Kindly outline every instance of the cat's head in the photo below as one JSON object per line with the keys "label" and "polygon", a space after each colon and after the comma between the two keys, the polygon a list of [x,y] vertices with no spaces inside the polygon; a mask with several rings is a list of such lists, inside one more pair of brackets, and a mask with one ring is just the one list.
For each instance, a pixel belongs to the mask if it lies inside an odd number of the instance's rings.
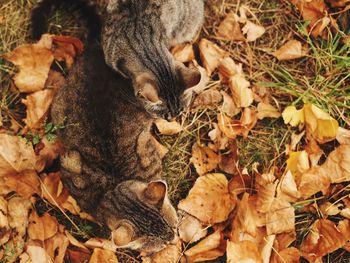
{"label": "cat's head", "polygon": [[187,108],[190,104],[192,99],[192,93],[186,93],[185,91],[199,83],[200,79],[200,75],[199,71],[185,67],[182,63],[175,62],[175,71],[164,77],[169,79],[161,79],[150,71],[146,70],[137,74],[134,78],[133,81],[134,92],[136,97],[146,110],[151,116],[170,120],[178,115],[182,110]]}
{"label": "cat's head", "polygon": [[155,181],[147,183],[137,180],[128,180],[117,185],[114,190],[106,193],[100,207],[98,209],[97,213],[99,217],[103,217],[106,223],[112,231],[112,237],[114,242],[118,247],[125,248],[130,248],[136,250],[142,250],[143,252],[150,253],[156,252],[164,248],[166,244],[172,243],[176,238],[176,229],[178,222],[176,213],[167,196],[167,184],[163,181]]}

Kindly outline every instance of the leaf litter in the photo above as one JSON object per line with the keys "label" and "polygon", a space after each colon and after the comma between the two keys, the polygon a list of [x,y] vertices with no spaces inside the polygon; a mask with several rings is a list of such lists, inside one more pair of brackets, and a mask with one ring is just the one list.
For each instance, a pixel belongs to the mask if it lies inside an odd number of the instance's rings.
{"label": "leaf litter", "polygon": [[[187,196],[178,203],[178,210],[183,214],[179,229],[180,238],[178,244],[169,246],[156,254],[142,257],[143,262],[179,262],[183,256],[190,262],[200,262],[218,259],[225,255],[228,262],[299,262],[301,257],[311,262],[320,262],[324,256],[340,249],[350,250],[348,246],[350,239],[349,229],[350,201],[345,198],[340,199],[336,206],[331,202],[323,202],[320,209],[325,218],[314,219],[299,247],[296,241],[297,204],[305,202],[316,196],[322,196],[326,199],[350,179],[349,141],[350,133],[339,121],[316,105],[306,100],[299,111],[294,105],[284,105],[283,112],[275,98],[262,101],[255,83],[251,82],[251,72],[247,71],[246,64],[230,56],[225,46],[208,38],[201,38],[197,44],[188,44],[172,49],[175,59],[198,67],[202,66],[211,80],[207,79],[195,91],[194,107],[214,107],[216,118],[212,119],[211,129],[202,134],[192,146],[191,161],[194,171],[198,176]],[[108,240],[95,238],[84,243],[77,240],[49,213],[39,214],[31,208],[39,196],[53,205],[84,218],[94,220],[82,211],[60,182],[60,173],[43,173],[62,152],[62,144],[48,141],[43,132],[49,108],[56,89],[64,82],[62,76],[49,70],[53,61],[64,61],[68,69],[73,65],[75,56],[84,51],[81,42],[75,38],[52,35],[46,35],[36,44],[26,44],[2,56],[19,68],[12,80],[20,92],[27,94],[23,102],[26,108],[24,133],[35,132],[40,133],[39,142],[27,141],[23,137],[4,133],[0,133],[0,161],[1,191],[0,206],[1,246],[11,249],[11,253],[0,252],[0,258],[9,262],[15,262],[18,257],[23,262],[63,262],[68,258],[76,262],[118,262],[115,246]],[[285,126],[300,134],[286,147],[284,167],[273,166],[263,174],[253,167],[250,172],[240,166],[238,141],[253,135],[258,124],[267,119],[277,119],[282,116]],[[264,38],[269,29],[262,26],[249,6],[242,5],[237,12],[231,11],[223,18],[215,32],[217,39],[241,43],[254,42]],[[305,21],[310,21],[306,28],[313,37],[325,38],[329,30],[336,28],[335,18],[330,13],[331,8],[346,8],[348,1],[324,1],[320,0],[298,1],[290,0]],[[308,55],[306,45],[291,35],[272,53],[279,61],[298,60]],[[155,124],[160,134],[167,136],[177,136],[188,129],[183,123],[158,120]],[[341,144],[327,151],[323,150],[324,146],[337,141]],[[331,217],[336,215],[341,216],[341,220],[333,221]],[[312,207],[305,205],[305,210],[314,211]],[[195,51],[198,46],[200,61]],[[216,80],[221,85],[212,85]]]}

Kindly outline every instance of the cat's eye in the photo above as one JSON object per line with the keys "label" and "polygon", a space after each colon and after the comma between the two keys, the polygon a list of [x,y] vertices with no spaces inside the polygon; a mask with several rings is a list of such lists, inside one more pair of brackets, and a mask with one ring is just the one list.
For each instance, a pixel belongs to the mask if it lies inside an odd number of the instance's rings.
{"label": "cat's eye", "polygon": [[134,232],[132,228],[129,224],[120,224],[116,229],[112,231],[112,239],[115,245],[118,246],[124,246],[131,242],[133,238]]}

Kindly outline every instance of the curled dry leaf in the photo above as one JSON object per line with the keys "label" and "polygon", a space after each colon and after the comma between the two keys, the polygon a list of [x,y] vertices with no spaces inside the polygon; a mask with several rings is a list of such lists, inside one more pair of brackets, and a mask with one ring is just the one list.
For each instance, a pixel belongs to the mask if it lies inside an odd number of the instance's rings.
{"label": "curled dry leaf", "polygon": [[320,191],[324,193],[326,193],[326,192],[330,185],[331,181],[327,175],[321,172],[319,167],[313,167],[307,171],[302,174],[300,178],[300,182],[298,186],[298,189],[301,194],[301,196],[305,199],[316,193]]}
{"label": "curled dry leaf", "polygon": [[311,227],[309,233],[304,240],[301,247],[302,256],[310,262],[314,262],[319,259],[325,255],[330,253],[340,248],[345,245],[346,239],[344,235],[336,226],[332,221],[325,219],[317,219]]}
{"label": "curled dry leaf", "polygon": [[43,35],[39,42],[35,44],[26,44],[18,47],[11,52],[4,55],[3,57],[7,60],[11,62],[18,67],[19,71],[14,77],[14,81],[17,88],[22,92],[26,92],[26,93],[38,91],[44,88],[45,83],[49,73],[50,67],[54,59],[54,57],[51,50],[52,42],[50,35]]}
{"label": "curled dry leaf", "polygon": [[268,117],[271,118],[279,118],[281,115],[281,113],[274,107],[270,104],[262,102],[260,102],[257,107],[257,117],[260,121],[261,120]]}
{"label": "curled dry leaf", "polygon": [[204,106],[208,107],[209,106],[214,106],[219,104],[222,100],[222,95],[219,90],[213,89],[210,89],[206,90],[197,95],[195,99],[192,104],[192,107],[197,107]]}
{"label": "curled dry leaf", "polygon": [[155,124],[160,133],[164,135],[173,135],[177,134],[182,131],[182,129],[181,125],[177,122],[175,121],[169,122],[163,119],[156,119]]}
{"label": "curled dry leaf", "polygon": [[217,36],[218,36],[225,40],[241,41],[245,40],[245,38],[241,30],[240,25],[238,21],[238,17],[235,13],[231,12],[225,18],[220,24],[218,28]]}
{"label": "curled dry leaf", "polygon": [[278,60],[282,61],[283,60],[288,60],[297,59],[303,57],[307,55],[307,50],[305,50],[302,46],[301,42],[296,40],[290,40],[271,55],[275,56]]}
{"label": "curled dry leaf", "polygon": [[274,181],[276,182],[265,182],[264,184],[258,185],[257,186],[257,201],[256,203],[258,211],[262,213],[266,213],[270,211],[271,207],[274,202],[275,198],[276,189],[278,181]]}
{"label": "curled dry leaf", "polygon": [[199,175],[203,175],[213,170],[217,167],[220,162],[220,157],[212,150],[209,147],[205,146],[201,146],[196,143],[192,146],[192,156],[190,160],[194,165],[196,170]]}
{"label": "curled dry leaf", "polygon": [[31,129],[40,128],[46,116],[53,99],[55,93],[54,90],[50,89],[44,89],[46,90],[41,90],[33,93],[29,95],[27,95],[26,99],[23,99],[22,102],[26,107],[26,117],[24,121],[29,129]]}
{"label": "curled dry leaf", "polygon": [[343,205],[341,203],[335,204],[333,204],[327,201],[319,206],[319,208],[323,218],[327,218],[329,216],[333,216],[339,214],[341,211],[341,209],[340,209]]}
{"label": "curled dry leaf", "polygon": [[176,60],[183,63],[188,62],[189,62],[195,59],[195,56],[192,44],[182,44],[184,45],[179,45],[174,47],[171,51],[175,60]]}
{"label": "curled dry leaf", "polygon": [[210,80],[210,79],[206,70],[206,69],[200,66],[196,63],[195,62],[194,66],[199,72],[201,76],[198,84],[192,87],[185,90],[184,92],[184,96],[192,96],[195,94],[199,94],[204,91],[207,87],[207,85]]}
{"label": "curled dry leaf", "polygon": [[244,75],[243,71],[242,64],[236,64],[233,59],[229,57],[224,57],[226,58],[222,59],[218,67],[219,73],[220,78],[223,83],[228,84],[231,77],[235,75]]}
{"label": "curled dry leaf", "polygon": [[279,183],[277,187],[277,198],[283,200],[290,202],[294,202],[298,200],[301,196],[301,195],[298,190],[297,187],[296,183],[292,174],[290,171],[287,171],[281,178]]}
{"label": "curled dry leaf", "polygon": [[57,233],[58,229],[58,224],[57,219],[46,212],[43,216],[40,217],[35,211],[32,211],[32,212],[29,218],[29,222],[28,233],[29,237],[33,240],[37,240],[44,241],[52,237]]}
{"label": "curled dry leaf", "polygon": [[266,227],[267,233],[268,235],[277,234],[281,233],[286,232],[294,231],[295,227],[295,216],[294,209],[289,202],[275,198],[273,202],[272,203],[270,211],[266,213]]}
{"label": "curled dry leaf", "polygon": [[215,148],[216,151],[220,150],[224,150],[226,149],[229,142],[229,138],[224,135],[221,131],[218,126],[219,125],[215,123],[213,124],[214,128],[214,129],[209,132],[208,135],[211,140],[215,143],[215,146],[210,147],[213,148]]}
{"label": "curled dry leaf", "polygon": [[312,138],[311,138],[308,143],[305,147],[305,151],[307,152],[310,161],[311,167],[316,167],[320,159],[324,154],[323,150],[319,147],[316,141]]}
{"label": "curled dry leaf", "polygon": [[8,218],[10,227],[14,229],[18,235],[22,237],[26,234],[28,223],[28,219],[29,209],[31,208],[31,204],[29,200],[21,198],[22,197],[12,197],[8,202],[8,212],[9,216]]}
{"label": "curled dry leaf", "polygon": [[59,61],[65,61],[66,64],[68,69],[71,68],[72,65],[77,54],[81,54],[83,50],[83,46],[82,42],[78,39],[73,37],[67,36],[51,35],[53,42],[52,50],[53,52],[54,58]]}
{"label": "curled dry leaf", "polygon": [[243,32],[246,36],[247,34],[246,38],[247,42],[251,42],[256,40],[262,36],[265,32],[266,31],[264,27],[260,25],[255,24],[249,21],[247,21],[245,25],[242,29]]}
{"label": "curled dry leaf", "polygon": [[308,156],[307,152],[304,150],[305,151],[290,152],[290,155],[286,162],[287,163],[286,170],[287,172],[290,171],[298,185],[300,181],[300,176],[310,168]]}
{"label": "curled dry leaf", "polygon": [[66,201],[69,196],[69,195],[68,191],[64,188],[60,178],[60,173],[58,172],[56,173],[50,173],[46,175],[43,176],[41,185],[42,193],[43,197],[48,200],[51,204],[56,205],[54,206],[60,205]]}
{"label": "curled dry leaf", "polygon": [[340,144],[350,144],[350,130],[345,129],[341,127],[339,127],[338,130],[337,134],[336,139]]}
{"label": "curled dry leaf", "polygon": [[48,141],[47,138],[43,138],[39,144],[40,146],[40,150],[36,152],[36,165],[37,171],[41,171],[46,167],[50,166],[55,159],[58,158],[59,155],[63,153],[63,147],[62,143],[58,140],[52,141]]}
{"label": "curled dry leaf", "polygon": [[200,56],[204,66],[209,76],[210,76],[215,69],[219,66],[221,60],[226,56],[226,52],[217,46],[217,45],[206,39],[201,39],[199,46]]}
{"label": "curled dry leaf", "polygon": [[224,255],[226,245],[226,241],[224,240],[223,235],[220,231],[217,231],[212,234],[208,236],[193,247],[183,253],[187,256],[188,262],[201,262],[209,260],[213,260],[223,255]]}
{"label": "curled dry leaf", "polygon": [[256,244],[251,241],[241,241],[236,243],[229,241],[227,243],[227,262],[230,263],[243,263],[250,262],[259,263],[263,263],[260,253]]}
{"label": "curled dry leaf", "polygon": [[33,148],[30,144],[26,143],[26,141],[18,136],[13,136],[5,134],[0,134],[0,177],[5,175],[9,173],[17,172],[21,172],[25,170],[31,170],[35,169],[35,154]]}
{"label": "curled dry leaf", "polygon": [[221,111],[227,115],[227,116],[232,117],[240,113],[240,108],[237,107],[234,102],[232,98],[227,92],[223,91],[221,91],[221,93],[223,97],[223,103],[221,109]]}
{"label": "curled dry leaf", "polygon": [[229,141],[226,148],[224,152],[220,153],[220,159],[219,168],[223,171],[229,174],[234,174],[238,173],[238,150],[237,141],[235,140],[229,140]]}
{"label": "curled dry leaf", "polygon": [[89,261],[89,263],[98,263],[103,262],[114,263],[118,263],[118,260],[114,252],[110,251],[111,250],[106,250],[98,248],[94,248],[93,252]]}
{"label": "curled dry leaf", "polygon": [[228,187],[228,182],[224,174],[214,173],[202,176],[197,179],[193,187],[186,198],[180,201],[178,208],[197,218],[202,222],[209,225],[222,222],[227,219],[229,214],[234,208],[236,200],[230,193]]}
{"label": "curled dry leaf", "polygon": [[196,218],[186,213],[182,219],[179,225],[178,229],[181,240],[187,243],[191,243],[195,242],[199,240],[207,235],[207,229],[203,227],[202,223]]}
{"label": "curled dry leaf", "polygon": [[240,74],[236,74],[230,78],[229,85],[232,95],[233,100],[235,103],[237,107],[249,107],[252,103],[254,99],[253,93],[251,89],[249,88],[250,84],[245,78],[244,75]]}

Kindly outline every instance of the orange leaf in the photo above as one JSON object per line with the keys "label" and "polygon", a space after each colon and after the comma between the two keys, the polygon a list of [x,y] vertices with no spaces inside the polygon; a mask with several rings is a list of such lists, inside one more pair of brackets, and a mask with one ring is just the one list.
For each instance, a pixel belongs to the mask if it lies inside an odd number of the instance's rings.
{"label": "orange leaf", "polygon": [[238,22],[238,18],[236,14],[232,12],[230,12],[220,24],[218,28],[218,32],[217,35],[225,40],[236,40],[241,41],[245,40],[245,38],[242,33],[240,26]]}
{"label": "orange leaf", "polygon": [[206,146],[201,146],[196,143],[192,146],[192,156],[190,160],[194,165],[196,170],[199,175],[203,175],[215,169],[218,165],[220,161],[220,157],[212,150],[208,147]]}
{"label": "orange leaf", "polygon": [[202,39],[199,44],[199,46],[200,56],[204,66],[209,76],[210,76],[215,69],[219,66],[221,59],[225,58],[226,52],[217,46],[217,45],[206,39]]}
{"label": "orange leaf", "polygon": [[183,63],[188,62],[189,62],[195,59],[194,51],[193,49],[193,45],[191,44],[182,44],[184,45],[179,45],[174,47],[171,51],[175,60],[176,60]]}
{"label": "orange leaf", "polygon": [[95,248],[91,257],[89,261],[89,263],[98,263],[103,262],[118,263],[118,260],[114,252],[110,251],[111,250],[106,250],[98,248]]}
{"label": "orange leaf", "polygon": [[263,262],[259,251],[257,245],[250,241],[243,241],[235,243],[228,241],[227,244],[227,262],[243,263],[246,262],[262,263]]}
{"label": "orange leaf", "polygon": [[40,189],[40,183],[39,178],[34,170],[27,170],[20,173],[12,174],[7,175],[9,176],[5,176],[6,184],[11,190],[16,192],[23,197],[28,199],[34,194],[39,194],[39,196],[41,192]]}
{"label": "orange leaf", "polygon": [[52,237],[57,233],[58,229],[58,223],[56,218],[51,216],[47,213],[46,212],[43,216],[39,217],[35,211],[32,211],[32,212],[29,218],[28,234],[31,239],[36,240],[44,241]]}
{"label": "orange leaf", "polygon": [[226,178],[223,174],[214,173],[201,176],[196,181],[193,187],[186,198],[180,201],[178,208],[185,211],[189,214],[194,216],[202,222],[206,224],[213,224],[222,222],[227,219],[229,214],[233,209],[235,205],[235,200],[229,192],[228,187],[228,182]]}

